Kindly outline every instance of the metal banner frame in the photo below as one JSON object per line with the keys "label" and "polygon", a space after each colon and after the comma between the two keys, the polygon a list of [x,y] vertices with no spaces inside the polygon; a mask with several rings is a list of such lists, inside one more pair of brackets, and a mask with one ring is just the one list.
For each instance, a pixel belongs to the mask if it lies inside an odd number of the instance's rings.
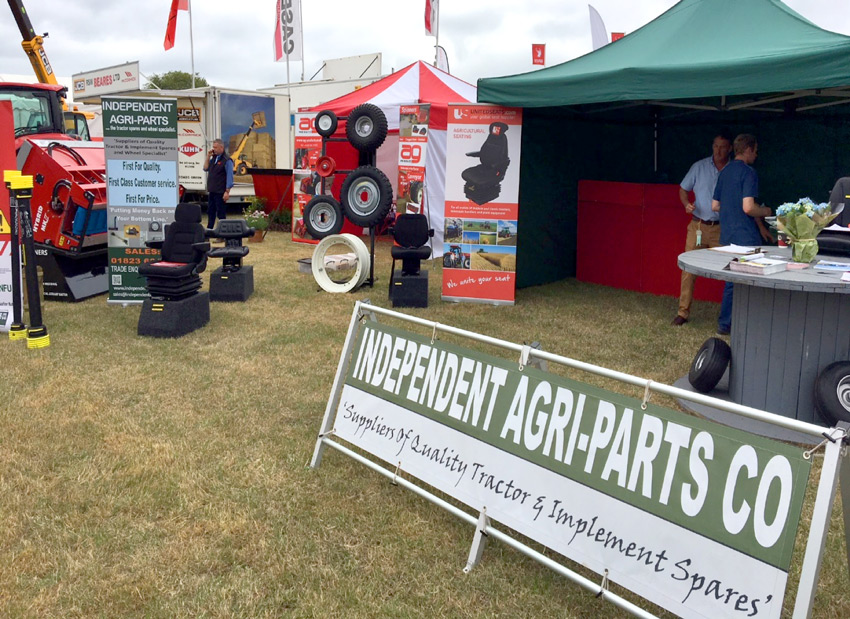
{"label": "metal banner frame", "polygon": [[476,515],[468,513],[420,486],[399,476],[402,469],[390,470],[335,440],[334,426],[344,384],[356,340],[364,320],[378,322],[378,317],[383,316],[424,327],[431,332],[434,341],[439,333],[446,333],[514,352],[518,355],[520,366],[532,365],[545,370],[547,363],[554,363],[643,388],[645,403],[653,392],[709,406],[823,439],[820,444],[804,453],[804,458],[811,458],[819,449],[824,448],[824,460],[820,477],[817,482],[817,491],[813,515],[806,542],[802,570],[796,594],[793,617],[799,619],[811,616],[832,508],[840,477],[843,472],[842,499],[848,559],[850,565],[850,460],[847,456],[850,443],[850,424],[843,422],[825,431],[823,427],[718,399],[543,351],[536,343],[531,345],[517,344],[357,301],[354,307],[330,395],[309,467],[315,469],[320,465],[325,448],[329,447],[340,452],[444,509],[476,528],[463,572],[467,573],[480,562],[488,539],[493,538],[515,549],[634,616],[649,618],[654,615],[608,590],[606,573],[601,583],[592,581],[494,527],[485,509]]}

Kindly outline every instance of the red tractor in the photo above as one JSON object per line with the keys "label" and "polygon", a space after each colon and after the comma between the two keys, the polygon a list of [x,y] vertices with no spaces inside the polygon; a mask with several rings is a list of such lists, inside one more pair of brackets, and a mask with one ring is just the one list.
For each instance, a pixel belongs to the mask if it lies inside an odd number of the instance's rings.
{"label": "red tractor", "polygon": [[107,288],[107,242],[105,156],[102,143],[82,140],[67,131],[62,106],[62,98],[66,89],[60,85],[42,84],[0,83],[0,100],[11,101],[14,120],[18,170],[34,178],[33,197],[31,203],[37,260],[44,271],[44,295],[46,299],[74,301],[105,292]]}
{"label": "red tractor", "polygon": [[470,269],[470,254],[462,252],[461,246],[457,245],[451,245],[448,251],[443,255],[443,264],[445,268],[466,269]]}

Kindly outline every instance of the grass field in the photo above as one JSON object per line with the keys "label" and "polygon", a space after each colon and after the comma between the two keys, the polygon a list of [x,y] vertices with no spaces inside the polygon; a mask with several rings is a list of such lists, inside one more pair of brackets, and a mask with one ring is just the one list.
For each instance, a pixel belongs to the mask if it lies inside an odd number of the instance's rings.
{"label": "grass field", "polygon": [[[0,339],[0,417],[3,427],[0,448],[0,617],[622,617],[626,614],[502,544],[490,541],[480,565],[468,575],[462,574],[474,529],[331,449],[317,471],[307,470],[355,300],[388,306],[389,243],[378,242],[377,285],[344,296],[322,293],[310,275],[298,273],[296,259],[310,256],[312,247],[291,243],[287,233],[270,233],[263,244],[253,244],[246,262],[255,265],[255,294],[246,304],[213,304],[208,326],[177,341],[137,337],[138,306],[111,306],[101,296],[75,305],[47,303],[43,314],[53,342],[47,350],[28,351],[23,343]],[[440,302],[440,262],[430,265],[430,307],[407,313],[515,342],[540,341],[546,350],[670,384],[685,373],[696,349],[714,331],[717,305],[696,302],[689,324],[677,329],[668,326],[677,306],[674,299],[611,289],[570,280],[519,291],[513,308]],[[813,617],[834,619],[850,617],[850,598],[840,500],[836,500]],[[552,369],[639,398],[638,390],[580,373]],[[786,609],[789,617],[802,558],[802,534],[798,539]],[[813,499],[810,492],[802,520],[809,522]],[[578,568],[596,583],[601,577]]]}

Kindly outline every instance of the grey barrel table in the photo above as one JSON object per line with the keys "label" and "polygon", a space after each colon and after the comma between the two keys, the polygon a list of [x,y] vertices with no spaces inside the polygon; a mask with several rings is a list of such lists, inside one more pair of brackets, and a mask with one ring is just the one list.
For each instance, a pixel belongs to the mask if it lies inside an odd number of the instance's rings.
{"label": "grey barrel table", "polygon": [[[734,256],[708,249],[680,253],[678,264],[680,268],[695,275],[734,283],[732,331],[730,338],[729,399],[737,403],[820,425],[828,424],[816,411],[814,390],[818,374],[833,361],[850,361],[850,284],[840,281],[841,272],[820,272],[814,266],[801,270],[791,270],[769,275],[754,275],[723,270]],[[790,248],[768,248],[767,256],[790,260]],[[846,259],[818,256],[826,260],[850,262]]]}

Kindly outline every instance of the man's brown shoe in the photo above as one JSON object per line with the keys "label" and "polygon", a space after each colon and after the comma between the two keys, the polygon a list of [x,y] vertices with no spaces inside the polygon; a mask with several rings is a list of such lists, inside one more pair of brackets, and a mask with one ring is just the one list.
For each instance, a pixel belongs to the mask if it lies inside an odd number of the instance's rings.
{"label": "man's brown shoe", "polygon": [[688,322],[688,319],[683,317],[679,315],[678,315],[672,320],[671,324],[674,326],[681,326],[687,322]]}

